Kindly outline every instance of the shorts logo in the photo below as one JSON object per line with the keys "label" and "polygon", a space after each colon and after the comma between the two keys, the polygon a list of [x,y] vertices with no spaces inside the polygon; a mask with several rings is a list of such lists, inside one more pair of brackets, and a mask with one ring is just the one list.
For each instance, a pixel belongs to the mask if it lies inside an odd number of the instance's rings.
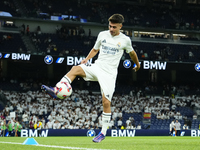
{"label": "shorts logo", "polygon": [[124,60],[123,65],[125,68],[130,68],[131,66],[131,61],[129,60]]}
{"label": "shorts logo", "polygon": [[47,65],[48,63],[48,65],[53,63],[53,57],[51,55],[47,55],[46,57],[45,55],[44,61]]}
{"label": "shorts logo", "polygon": [[110,121],[106,120],[104,120],[104,123],[110,123]]}
{"label": "shorts logo", "polygon": [[87,135],[88,137],[92,137],[96,135],[96,132],[93,130],[91,129],[87,131]]}
{"label": "shorts logo", "polygon": [[102,42],[102,43],[106,43],[106,42],[105,38]]}
{"label": "shorts logo", "polygon": [[109,95],[107,95],[105,96],[109,98]]}
{"label": "shorts logo", "polygon": [[198,72],[200,72],[200,63],[197,63],[195,66],[195,70]]}

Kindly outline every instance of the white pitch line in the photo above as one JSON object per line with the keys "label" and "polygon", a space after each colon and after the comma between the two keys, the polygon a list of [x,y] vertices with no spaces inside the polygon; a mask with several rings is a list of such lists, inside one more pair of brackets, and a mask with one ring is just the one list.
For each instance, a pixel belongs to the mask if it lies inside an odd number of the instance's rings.
{"label": "white pitch line", "polygon": [[3,142],[1,141],[0,143],[4,143],[11,144],[23,144],[21,143],[9,142]]}
{"label": "white pitch line", "polygon": [[[87,148],[73,147],[58,146],[54,145],[44,145],[38,144],[40,145],[31,145],[34,146],[48,147],[55,148],[67,149],[71,149],[84,150],[110,150],[108,149],[101,149]],[[21,144],[23,143],[9,142],[4,142],[0,141],[0,143],[13,144],[23,145]]]}

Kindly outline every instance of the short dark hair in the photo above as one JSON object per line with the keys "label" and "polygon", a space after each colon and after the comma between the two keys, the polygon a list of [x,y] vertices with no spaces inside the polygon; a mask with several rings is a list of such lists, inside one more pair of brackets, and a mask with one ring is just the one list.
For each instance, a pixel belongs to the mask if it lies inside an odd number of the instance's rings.
{"label": "short dark hair", "polygon": [[112,23],[123,23],[124,22],[124,18],[123,15],[119,14],[114,14],[107,20],[110,21]]}

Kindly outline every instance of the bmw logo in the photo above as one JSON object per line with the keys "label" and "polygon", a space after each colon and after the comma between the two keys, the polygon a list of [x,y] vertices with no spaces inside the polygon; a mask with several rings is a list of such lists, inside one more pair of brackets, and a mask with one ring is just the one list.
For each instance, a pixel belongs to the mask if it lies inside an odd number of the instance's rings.
{"label": "bmw logo", "polygon": [[87,131],[87,135],[88,137],[92,137],[96,135],[96,132],[92,129],[91,129]]}
{"label": "bmw logo", "polygon": [[53,63],[53,57],[51,55],[47,55],[46,57],[45,55],[44,61],[47,65],[48,63],[48,65]]}
{"label": "bmw logo", "polygon": [[200,72],[200,63],[197,63],[195,66],[195,70],[198,72]]}
{"label": "bmw logo", "polygon": [[2,53],[0,53],[0,58],[2,58]]}
{"label": "bmw logo", "polygon": [[131,66],[131,61],[129,60],[124,60],[123,65],[125,68],[130,68]]}

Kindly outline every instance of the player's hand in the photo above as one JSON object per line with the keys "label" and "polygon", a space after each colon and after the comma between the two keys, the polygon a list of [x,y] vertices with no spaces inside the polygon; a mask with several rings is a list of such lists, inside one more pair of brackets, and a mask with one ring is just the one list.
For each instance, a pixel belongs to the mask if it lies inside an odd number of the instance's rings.
{"label": "player's hand", "polygon": [[85,59],[81,61],[81,64],[86,64],[88,60],[86,59]]}
{"label": "player's hand", "polygon": [[137,65],[132,69],[136,72],[140,69],[140,65],[137,66]]}

